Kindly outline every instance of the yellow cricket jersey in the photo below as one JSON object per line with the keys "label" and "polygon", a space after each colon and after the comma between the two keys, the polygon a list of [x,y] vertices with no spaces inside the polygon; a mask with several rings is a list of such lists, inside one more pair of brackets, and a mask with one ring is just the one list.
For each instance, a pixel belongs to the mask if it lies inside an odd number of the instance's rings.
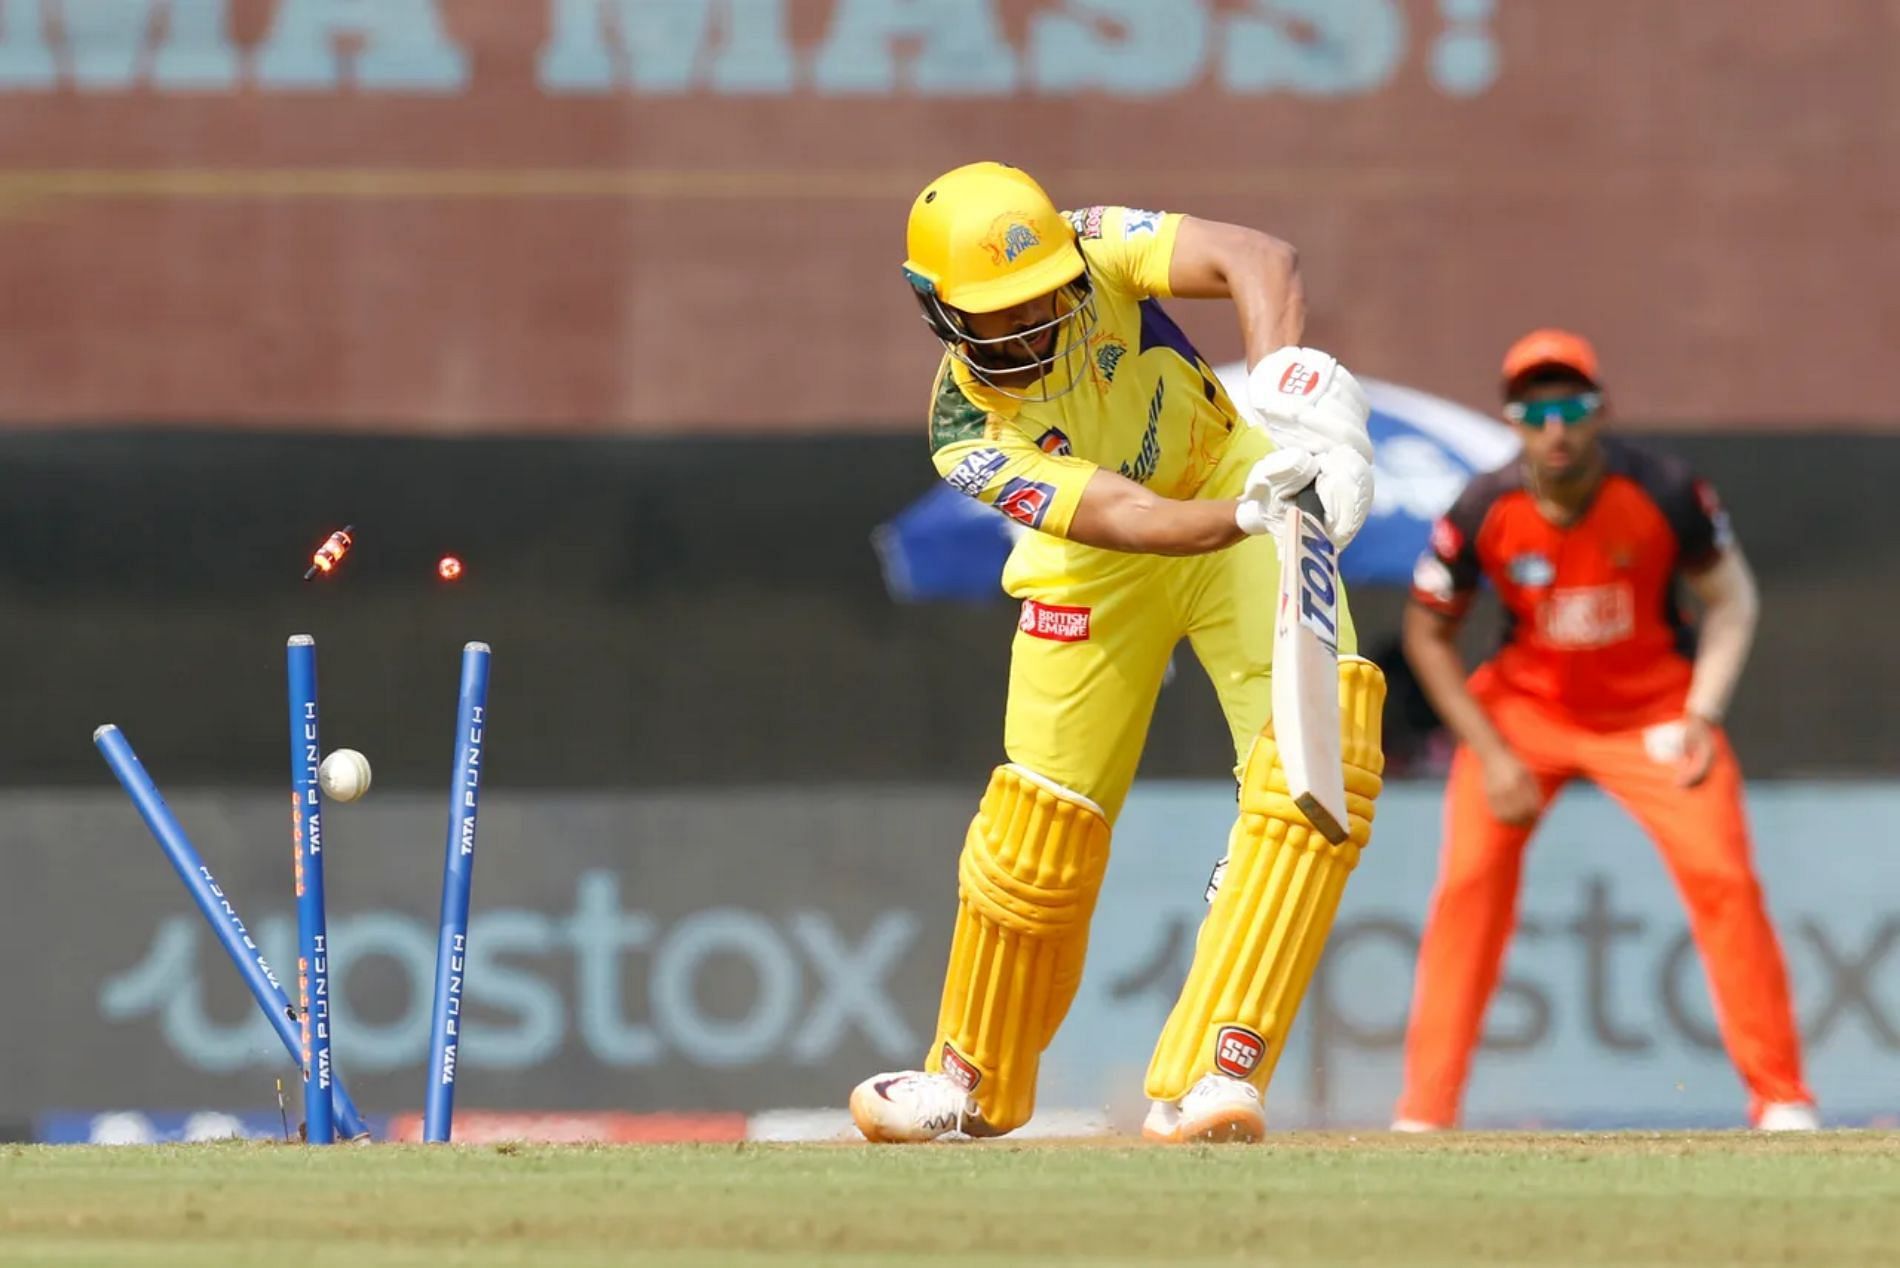
{"label": "yellow cricket jersey", "polygon": [[928,428],[934,463],[947,483],[1028,526],[1059,537],[1065,536],[1084,489],[1097,467],[1105,467],[1170,498],[1191,499],[1200,489],[1243,424],[1213,370],[1156,301],[1167,296],[1170,265],[1182,215],[1100,206],[1066,213],[1091,272],[1098,323],[1089,343],[1085,382],[1052,401],[1020,401],[983,385],[957,358],[946,355],[935,384]]}

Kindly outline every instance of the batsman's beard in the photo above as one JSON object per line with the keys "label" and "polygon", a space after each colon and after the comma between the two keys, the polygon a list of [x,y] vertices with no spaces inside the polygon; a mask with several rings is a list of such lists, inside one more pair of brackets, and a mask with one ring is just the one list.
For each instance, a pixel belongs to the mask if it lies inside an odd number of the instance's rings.
{"label": "batsman's beard", "polygon": [[[952,326],[963,334],[957,342],[944,341],[950,352],[986,387],[1015,400],[1045,402],[1064,396],[1085,380],[1089,342],[1098,330],[1099,318],[1093,289],[1085,272],[1077,281],[1057,292],[1055,315],[1050,320],[997,338],[980,339],[967,332],[967,323],[953,316]],[[1046,341],[1048,353],[1039,353],[1036,347]]]}

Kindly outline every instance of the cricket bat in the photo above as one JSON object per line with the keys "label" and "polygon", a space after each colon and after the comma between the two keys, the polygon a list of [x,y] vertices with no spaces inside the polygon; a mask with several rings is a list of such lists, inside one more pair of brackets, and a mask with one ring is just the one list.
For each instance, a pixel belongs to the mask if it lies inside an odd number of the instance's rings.
{"label": "cricket bat", "polygon": [[1342,843],[1349,837],[1342,765],[1338,662],[1339,575],[1337,551],[1324,526],[1321,503],[1310,485],[1287,510],[1278,543],[1280,570],[1273,657],[1272,698],[1274,734],[1291,795],[1302,814],[1329,842]]}

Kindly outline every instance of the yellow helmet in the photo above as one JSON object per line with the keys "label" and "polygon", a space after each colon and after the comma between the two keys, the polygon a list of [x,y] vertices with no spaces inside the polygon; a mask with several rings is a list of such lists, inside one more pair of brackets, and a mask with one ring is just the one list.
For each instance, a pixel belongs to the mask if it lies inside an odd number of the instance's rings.
{"label": "yellow helmet", "polygon": [[[951,352],[987,382],[1011,395],[1022,395],[996,383],[998,376],[1015,383],[1033,371],[1043,386],[1033,399],[1047,399],[1073,388],[1079,380],[1068,363],[1083,353],[1095,321],[1092,289],[1073,227],[1035,180],[1018,168],[998,162],[979,162],[956,168],[929,184],[912,205],[907,226],[907,255],[903,270],[918,298],[927,324]],[[999,339],[974,339],[960,314],[997,312],[1056,292],[1065,293],[1052,322]],[[1028,352],[1029,341],[1051,327],[1058,329],[1048,356]],[[1014,364],[1001,360],[1011,350],[1020,357]],[[1059,366],[1072,372],[1065,375],[1051,374]]]}
{"label": "yellow helmet", "polygon": [[915,288],[923,281],[942,303],[966,312],[992,312],[1056,291],[1082,274],[1085,265],[1072,228],[1037,182],[1021,169],[997,162],[980,162],[957,168],[934,181],[914,202],[908,219],[906,273]]}

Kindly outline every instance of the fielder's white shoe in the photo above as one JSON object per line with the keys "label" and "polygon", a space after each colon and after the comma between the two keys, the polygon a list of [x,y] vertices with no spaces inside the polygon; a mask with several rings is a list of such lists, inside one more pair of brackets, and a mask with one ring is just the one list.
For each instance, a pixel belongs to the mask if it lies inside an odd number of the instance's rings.
{"label": "fielder's white shoe", "polygon": [[1391,1123],[1390,1130],[1395,1133],[1414,1134],[1425,1134],[1448,1130],[1442,1125],[1412,1118],[1398,1118]]}
{"label": "fielder's white shoe", "polygon": [[1765,1103],[1756,1122],[1756,1129],[1766,1132],[1815,1131],[1821,1127],[1815,1107],[1811,1104],[1795,1102]]}
{"label": "fielder's white shoe", "polygon": [[880,1143],[921,1143],[958,1131],[974,1135],[985,1134],[977,1106],[961,1084],[940,1073],[907,1071],[879,1074],[859,1084],[851,1094],[849,1105],[853,1121],[867,1140]]}
{"label": "fielder's white shoe", "polygon": [[1266,1128],[1265,1113],[1258,1090],[1250,1084],[1216,1074],[1209,1074],[1201,1078],[1178,1102],[1153,1102],[1143,1126],[1144,1139],[1158,1143],[1253,1143],[1263,1138]]}

